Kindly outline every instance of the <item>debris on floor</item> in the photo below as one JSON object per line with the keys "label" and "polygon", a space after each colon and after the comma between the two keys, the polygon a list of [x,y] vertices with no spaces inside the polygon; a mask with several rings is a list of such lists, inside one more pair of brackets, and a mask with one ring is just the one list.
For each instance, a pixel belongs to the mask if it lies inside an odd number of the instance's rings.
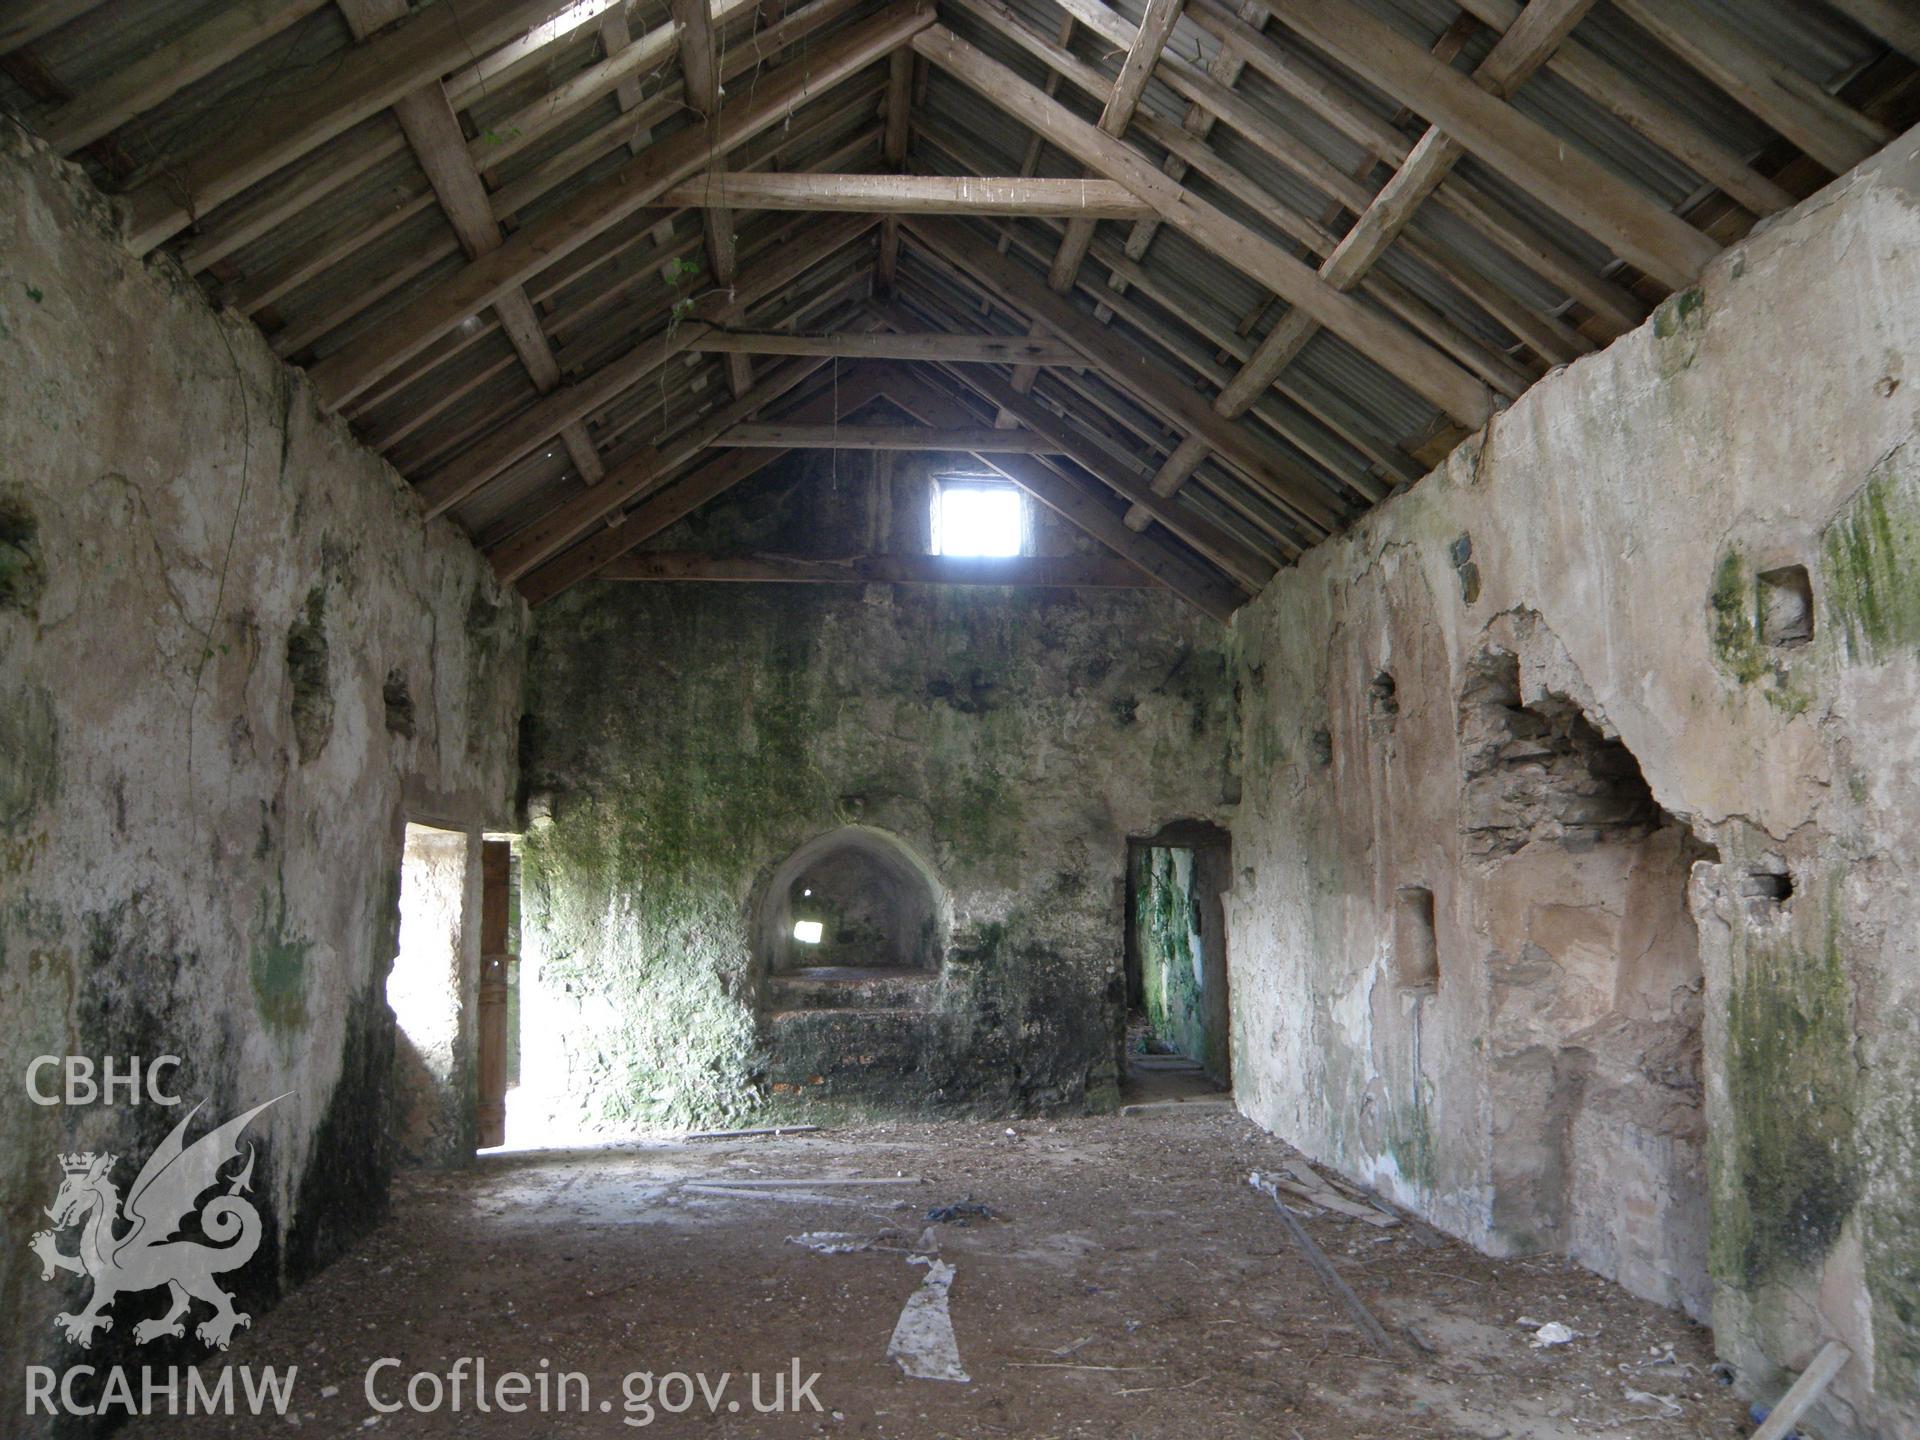
{"label": "debris on floor", "polygon": [[1529,1341],[1530,1347],[1538,1349],[1566,1344],[1577,1338],[1579,1333],[1559,1322],[1541,1322],[1531,1317],[1522,1316],[1516,1322],[1520,1327],[1534,1329],[1534,1334]]}
{"label": "debris on floor", "polygon": [[951,1224],[967,1226],[975,1219],[987,1220],[995,1218],[994,1212],[987,1205],[975,1202],[969,1196],[960,1202],[931,1208],[926,1212],[925,1219],[930,1224]]}
{"label": "debris on floor", "polygon": [[[1448,1237],[1419,1245],[1416,1220],[1388,1230],[1331,1210],[1296,1218],[1336,1273],[1401,1343],[1382,1356],[1262,1198],[1231,1203],[1253,1170],[1299,1182],[1292,1149],[1235,1114],[1110,1117],[1025,1121],[1016,1146],[995,1123],[888,1121],[769,1141],[635,1142],[604,1149],[495,1155],[458,1174],[403,1173],[388,1222],[233,1341],[232,1364],[299,1364],[299,1431],[277,1416],[152,1416],[137,1427],[140,1440],[270,1440],[290,1434],[359,1435],[368,1358],[400,1353],[406,1367],[443,1373],[463,1356],[484,1356],[490,1373],[579,1370],[614,1397],[628,1372],[787,1373],[798,1356],[829,1413],[783,1430],[757,1414],[716,1415],[696,1429],[707,1440],[935,1440],[1112,1440],[1200,1434],[1214,1440],[1654,1440],[1747,1440],[1750,1399],[1718,1381],[1709,1331],[1560,1259],[1491,1259]],[[904,1313],[936,1302],[911,1254],[936,1259],[965,1277],[942,1290],[960,1384],[917,1379],[889,1348]],[[373,1432],[420,1440],[525,1440],[527,1417],[467,1411],[383,1418]],[[996,1218],[968,1226],[921,1223],[932,1198],[986,1201]],[[1534,1350],[1526,1343],[1548,1318],[1582,1333],[1578,1343]],[[923,1177],[927,1186],[819,1187],[819,1177]],[[625,1430],[576,1415],[548,1434],[586,1440]],[[1683,1413],[1624,1396],[1626,1388],[1670,1399]]]}
{"label": "debris on floor", "polygon": [[928,1267],[926,1276],[904,1305],[886,1351],[908,1377],[966,1383],[971,1378],[962,1367],[949,1308],[949,1291],[955,1276],[954,1266],[942,1260],[915,1256],[910,1263],[925,1263]]}

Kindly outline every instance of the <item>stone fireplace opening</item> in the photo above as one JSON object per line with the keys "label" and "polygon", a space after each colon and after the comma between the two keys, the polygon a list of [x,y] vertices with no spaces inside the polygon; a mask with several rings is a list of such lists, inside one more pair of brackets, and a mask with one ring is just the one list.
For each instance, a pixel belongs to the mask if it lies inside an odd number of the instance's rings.
{"label": "stone fireplace opening", "polygon": [[1483,903],[1496,941],[1493,963],[1494,1226],[1512,1251],[1557,1250],[1638,1293],[1703,1316],[1709,1304],[1699,938],[1686,898],[1691,865],[1713,853],[1659,806],[1630,750],[1596,726],[1576,701],[1524,676],[1517,656],[1496,649],[1472,666],[1460,709],[1466,855],[1482,868]]}

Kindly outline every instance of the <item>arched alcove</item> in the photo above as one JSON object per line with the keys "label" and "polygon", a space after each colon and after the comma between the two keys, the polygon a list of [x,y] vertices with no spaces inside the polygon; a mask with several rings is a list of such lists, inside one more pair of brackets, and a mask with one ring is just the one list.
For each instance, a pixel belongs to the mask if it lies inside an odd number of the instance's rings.
{"label": "arched alcove", "polygon": [[769,976],[843,975],[855,979],[890,974],[933,975],[943,960],[948,928],[948,909],[943,890],[925,862],[898,838],[869,826],[848,826],[814,838],[799,848],[774,871],[761,898],[757,934],[758,960]]}

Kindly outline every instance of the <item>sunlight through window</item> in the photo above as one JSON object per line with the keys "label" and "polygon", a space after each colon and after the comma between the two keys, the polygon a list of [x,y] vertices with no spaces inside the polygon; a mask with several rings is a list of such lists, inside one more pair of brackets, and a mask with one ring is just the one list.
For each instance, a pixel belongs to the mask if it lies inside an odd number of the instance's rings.
{"label": "sunlight through window", "polygon": [[793,933],[794,939],[804,944],[812,945],[821,943],[823,936],[823,922],[802,920],[795,923]]}
{"label": "sunlight through window", "polygon": [[1004,557],[1022,554],[1024,519],[1022,494],[1013,486],[962,480],[941,482],[935,497],[933,524],[934,553],[946,556],[969,557]]}

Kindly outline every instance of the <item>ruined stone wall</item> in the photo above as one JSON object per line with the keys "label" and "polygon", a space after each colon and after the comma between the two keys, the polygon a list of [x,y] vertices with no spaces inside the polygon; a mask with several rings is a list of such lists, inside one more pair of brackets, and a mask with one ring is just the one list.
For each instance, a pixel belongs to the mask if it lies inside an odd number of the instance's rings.
{"label": "ruined stone wall", "polygon": [[[523,853],[523,1108],[543,1092],[549,1131],[706,1122],[774,1111],[824,1116],[837,1107],[1003,1113],[1112,1103],[1122,1015],[1125,843],[1173,819],[1216,817],[1237,791],[1235,706],[1224,630],[1161,591],[1016,591],[960,587],[594,583],[537,610],[529,689],[530,826]],[[846,827],[930,878],[943,953],[935,981],[896,975],[835,998],[828,986],[767,974],[753,934],[776,869],[803,844]],[[800,512],[779,548],[858,547],[869,522],[847,456],[832,474],[813,455],[776,468],[732,502],[763,536],[781,534],[783,506]],[[541,1063],[535,1031],[559,1042]]]}
{"label": "ruined stone wall", "polygon": [[[165,1308],[159,1294],[122,1297],[115,1327],[82,1353],[55,1335],[54,1312],[79,1308],[87,1287],[69,1275],[44,1283],[26,1244],[59,1184],[61,1151],[113,1151],[122,1192],[154,1145],[199,1100],[208,1105],[196,1127],[283,1095],[253,1126],[252,1194],[266,1221],[261,1255],[225,1280],[255,1312],[366,1226],[382,1206],[391,1160],[396,1038],[382,990],[396,941],[402,837],[407,816],[469,831],[508,820],[525,614],[450,526],[425,526],[403,482],[318,409],[249,323],[213,314],[182,276],[130,260],[83,180],[9,129],[0,161],[0,774],[0,1214],[0,1327],[12,1342],[0,1386],[6,1433],[19,1434],[24,1364],[180,1363],[206,1353],[193,1339],[135,1346],[134,1322]],[[151,1057],[183,1057],[167,1084],[187,1105],[35,1106],[22,1091],[30,1056]]]}
{"label": "ruined stone wall", "polygon": [[[1237,1095],[1252,1117],[1490,1250],[1562,1250],[1658,1299],[1710,1310],[1722,1350],[1767,1397],[1830,1336],[1861,1357],[1837,1382],[1821,1434],[1908,1435],[1920,1422],[1920,918],[1910,879],[1920,858],[1920,441],[1920,133],[1732,249],[1641,329],[1540,384],[1434,474],[1280,578],[1235,621],[1245,701],[1245,799],[1235,826],[1237,885],[1230,902]],[[1435,980],[1410,984],[1397,970],[1420,927],[1394,924],[1400,900],[1432,893]]]}

